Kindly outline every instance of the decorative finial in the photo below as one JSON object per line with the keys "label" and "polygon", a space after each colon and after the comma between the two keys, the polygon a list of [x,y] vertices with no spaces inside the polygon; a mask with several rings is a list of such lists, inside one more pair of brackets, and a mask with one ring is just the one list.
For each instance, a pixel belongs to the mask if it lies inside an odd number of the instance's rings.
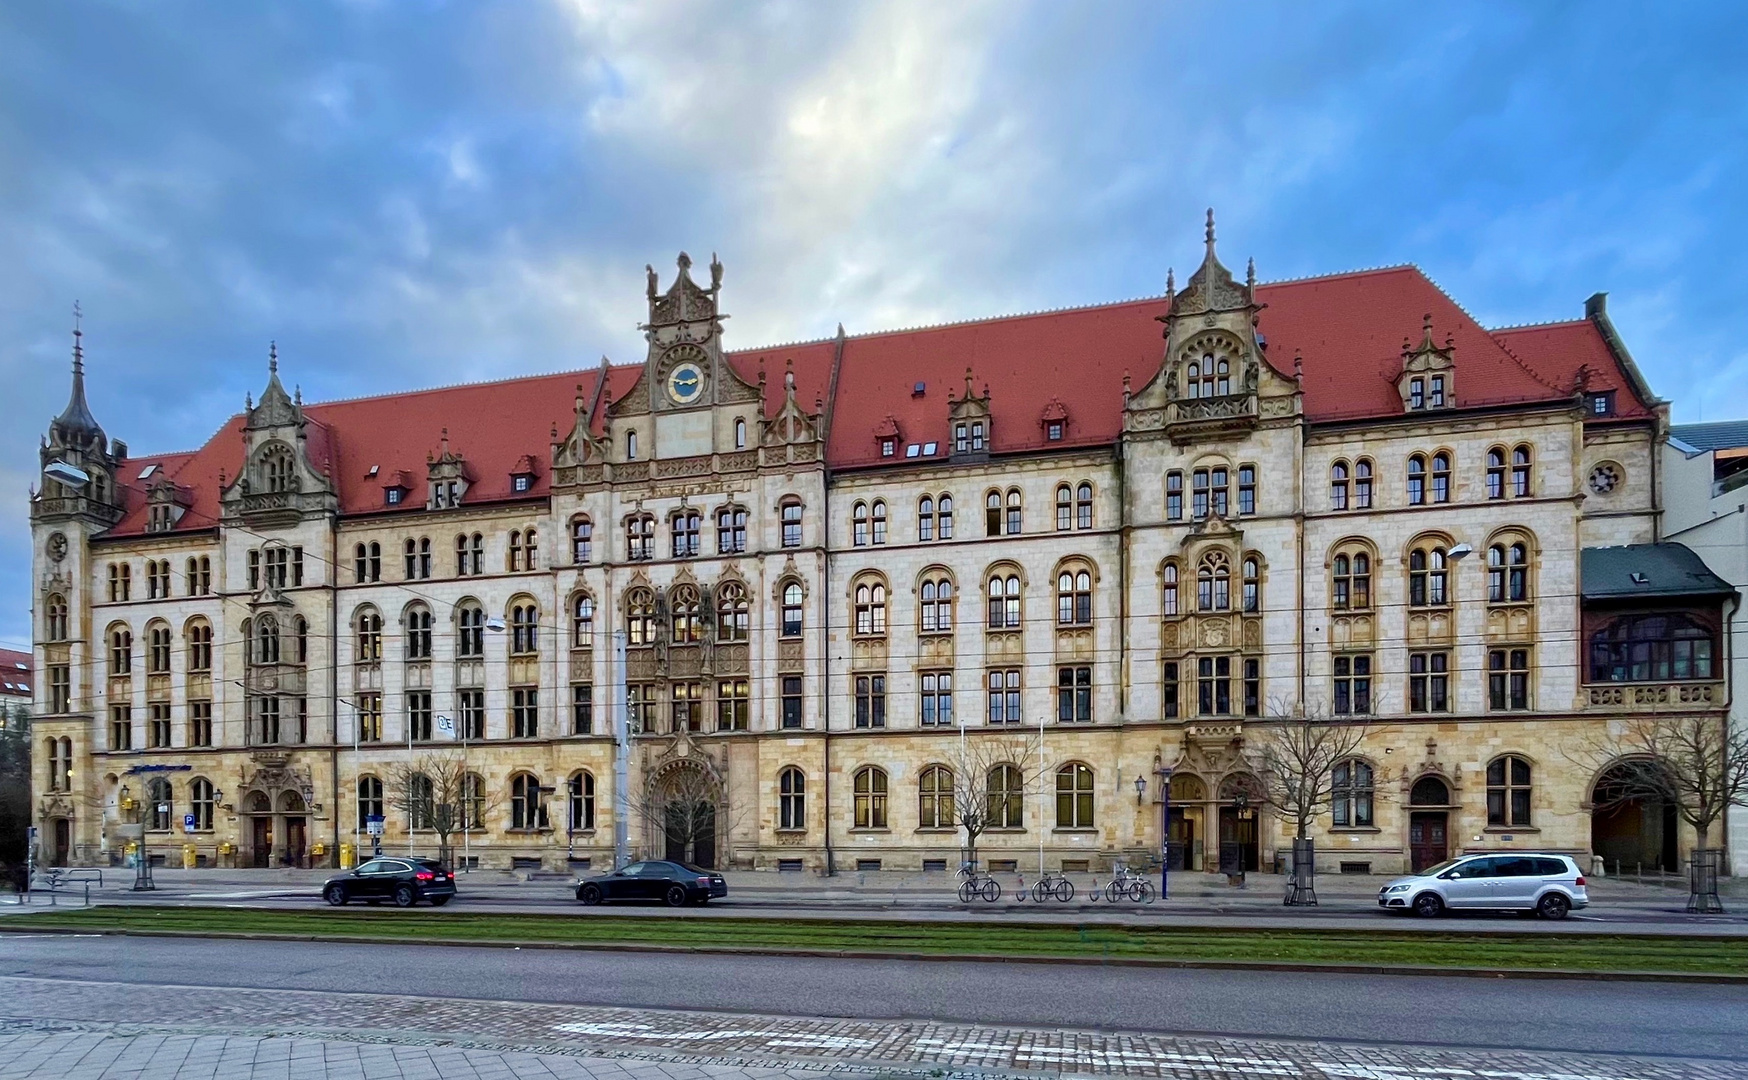
{"label": "decorative finial", "polygon": [[1296,380],[1302,380],[1303,374],[1303,359],[1301,350],[1296,349],[1293,364],[1294,376]]}
{"label": "decorative finial", "polygon": [[79,301],[76,300],[73,309],[75,324],[73,332],[74,341],[73,352],[73,367],[76,375],[82,375],[83,358],[82,353],[82,311]]}
{"label": "decorative finial", "polygon": [[677,263],[679,270],[683,273],[689,270],[692,263],[689,255],[683,251],[678,254]]}
{"label": "decorative finial", "polygon": [[715,252],[713,252],[710,266],[711,274],[711,288],[714,293],[720,289],[722,277],[723,268]]}
{"label": "decorative finial", "polygon": [[294,384],[294,403],[301,407],[301,384]]}
{"label": "decorative finial", "polygon": [[652,265],[646,263],[647,287],[647,295],[649,299],[653,300],[657,297],[658,281],[658,275],[654,270]]}
{"label": "decorative finial", "polygon": [[1168,273],[1166,294],[1168,298],[1174,297],[1176,292],[1175,285],[1174,269],[1168,267]]}
{"label": "decorative finial", "polygon": [[1256,282],[1254,258],[1253,257],[1248,260],[1247,269],[1247,285],[1250,289],[1254,290]]}
{"label": "decorative finial", "polygon": [[1214,248],[1215,242],[1215,225],[1214,210],[1210,207],[1207,211],[1206,217],[1205,242],[1208,250],[1211,254]]}
{"label": "decorative finial", "polygon": [[972,367],[967,366],[965,373],[965,391],[964,395],[965,399],[971,398],[974,392],[972,383],[973,379]]}
{"label": "decorative finial", "polygon": [[270,374],[277,374],[277,358],[276,341],[270,341]]}

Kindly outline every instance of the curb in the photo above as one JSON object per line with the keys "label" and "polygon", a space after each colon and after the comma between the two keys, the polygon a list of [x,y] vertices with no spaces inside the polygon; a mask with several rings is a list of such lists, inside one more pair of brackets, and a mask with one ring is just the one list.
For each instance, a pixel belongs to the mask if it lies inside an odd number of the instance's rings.
{"label": "curb", "polygon": [[661,944],[487,941],[446,938],[405,938],[384,936],[96,929],[55,927],[13,928],[0,924],[0,935],[13,933],[190,939],[455,947],[630,953],[707,954],[849,959],[1026,964],[1050,966],[1108,966],[1165,969],[1259,971],[1390,976],[1748,985],[1748,974],[1613,971],[1576,969],[1526,969],[1228,960],[1181,960],[1137,957],[1007,956],[996,954],[814,949],[768,947],[670,946]]}

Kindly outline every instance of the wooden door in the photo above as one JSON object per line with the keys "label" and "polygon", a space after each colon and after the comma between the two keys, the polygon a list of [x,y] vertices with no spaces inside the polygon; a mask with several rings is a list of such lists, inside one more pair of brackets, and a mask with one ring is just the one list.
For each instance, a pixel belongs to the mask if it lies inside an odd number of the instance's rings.
{"label": "wooden door", "polygon": [[285,858],[288,865],[303,867],[306,843],[306,819],[299,816],[285,818],[286,834]]}
{"label": "wooden door", "polygon": [[1411,869],[1415,874],[1447,859],[1449,848],[1447,834],[1448,812],[1416,812],[1411,814],[1409,840],[1411,852]]}
{"label": "wooden door", "polygon": [[263,816],[252,818],[252,841],[251,860],[253,867],[264,868],[270,865],[272,845],[272,818]]}
{"label": "wooden door", "polygon": [[70,821],[66,818],[58,818],[53,821],[52,854],[52,866],[63,867],[69,865],[71,854]]}
{"label": "wooden door", "polygon": [[1188,817],[1184,809],[1175,807],[1170,811],[1169,850],[1170,857],[1169,866],[1171,870],[1188,870],[1193,856],[1195,837],[1195,822]]}

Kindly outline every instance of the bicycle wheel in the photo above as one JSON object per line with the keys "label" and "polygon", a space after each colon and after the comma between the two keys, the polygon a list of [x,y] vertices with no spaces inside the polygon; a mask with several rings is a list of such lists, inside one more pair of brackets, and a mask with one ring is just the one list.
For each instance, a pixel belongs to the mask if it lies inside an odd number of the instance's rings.
{"label": "bicycle wheel", "polygon": [[982,883],[981,894],[983,899],[987,902],[993,903],[999,899],[1002,891],[998,882],[992,878],[988,878]]}
{"label": "bicycle wheel", "polygon": [[1056,901],[1065,903],[1070,901],[1074,898],[1075,890],[1074,884],[1065,877],[1057,880],[1054,892]]}
{"label": "bicycle wheel", "polygon": [[1032,897],[1035,902],[1040,903],[1052,895],[1051,889],[1047,880],[1039,879],[1032,888]]}
{"label": "bicycle wheel", "polygon": [[1129,882],[1127,893],[1128,898],[1134,902],[1141,902],[1143,898],[1146,885],[1145,881],[1139,880]]}
{"label": "bicycle wheel", "polygon": [[1139,900],[1144,903],[1150,904],[1154,902],[1156,898],[1156,891],[1150,879],[1143,879],[1138,882],[1140,891]]}
{"label": "bicycle wheel", "polygon": [[1113,879],[1106,888],[1106,898],[1108,902],[1115,903],[1127,896],[1127,887],[1122,881]]}
{"label": "bicycle wheel", "polygon": [[978,894],[973,881],[968,880],[961,883],[958,890],[958,897],[961,903],[968,903]]}

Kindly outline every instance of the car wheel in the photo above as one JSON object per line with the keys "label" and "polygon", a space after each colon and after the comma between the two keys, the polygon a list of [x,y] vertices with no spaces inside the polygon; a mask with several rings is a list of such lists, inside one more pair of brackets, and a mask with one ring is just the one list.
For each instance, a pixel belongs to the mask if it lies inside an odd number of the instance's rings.
{"label": "car wheel", "polygon": [[673,885],[666,891],[666,903],[672,907],[682,907],[689,901],[687,890],[681,885]]}
{"label": "car wheel", "polygon": [[1424,892],[1415,897],[1413,903],[1413,910],[1416,915],[1423,917],[1436,917],[1442,914],[1445,905],[1442,900],[1436,893]]}
{"label": "car wheel", "polygon": [[438,896],[430,898],[430,903],[435,907],[441,907],[448,903],[452,897],[448,896]]}
{"label": "car wheel", "polygon": [[346,904],[348,899],[344,886],[336,883],[326,889],[324,895],[327,902],[333,906],[342,906]]}
{"label": "car wheel", "polygon": [[1537,913],[1544,918],[1554,920],[1565,919],[1570,910],[1571,906],[1570,900],[1563,894],[1556,892],[1551,892],[1541,898],[1537,905]]}
{"label": "car wheel", "polygon": [[603,899],[602,891],[599,886],[589,884],[578,888],[577,898],[580,903],[591,906],[600,904]]}
{"label": "car wheel", "polygon": [[399,907],[411,907],[417,902],[417,895],[411,886],[402,885],[397,887],[393,895],[394,903]]}

